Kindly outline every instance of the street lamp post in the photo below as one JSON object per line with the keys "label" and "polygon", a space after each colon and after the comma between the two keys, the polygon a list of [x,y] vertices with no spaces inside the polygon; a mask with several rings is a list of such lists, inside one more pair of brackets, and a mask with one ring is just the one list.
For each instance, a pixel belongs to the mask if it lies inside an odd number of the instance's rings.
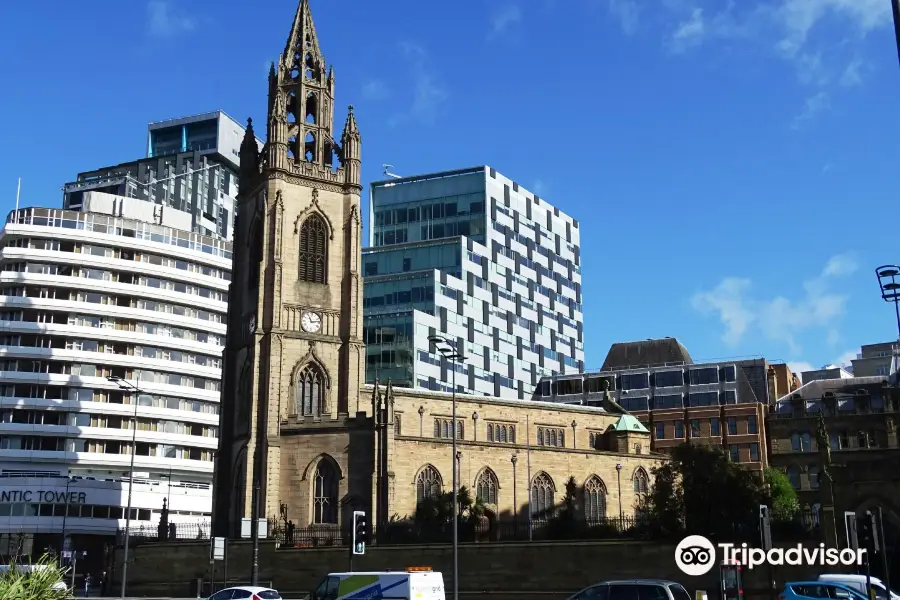
{"label": "street lamp post", "polygon": [[466,358],[455,349],[455,344],[440,336],[429,336],[428,341],[441,353],[445,366],[447,361],[453,361],[452,386],[452,444],[451,463],[453,471],[452,482],[453,509],[452,526],[453,582],[453,600],[458,600],[458,510],[457,443],[458,429],[456,409],[456,363],[462,363]]}
{"label": "street lamp post", "polygon": [[518,516],[519,508],[517,502],[517,478],[516,467],[518,459],[516,454],[513,454],[510,459],[513,467],[513,496],[514,518],[515,535],[518,536]]}
{"label": "street lamp post", "polygon": [[615,468],[617,473],[617,484],[619,512],[620,526],[621,528],[623,524],[622,490],[621,489],[621,475],[622,465],[621,463],[617,463]]}
{"label": "street lamp post", "polygon": [[[892,265],[884,265],[876,268],[876,273],[879,283],[883,300],[894,304],[898,330],[898,337],[900,337],[900,282],[898,282],[898,276],[900,276],[900,266]],[[900,0],[894,0],[895,4]]]}
{"label": "street lamp post", "polygon": [[137,385],[117,376],[108,376],[108,381],[115,383],[122,389],[131,392],[134,408],[132,419],[132,441],[131,445],[129,478],[127,498],[124,549],[120,598],[125,599],[127,580],[127,571],[130,535],[130,528],[132,505],[134,466],[136,451],[137,409],[139,404],[140,384],[140,377],[137,378]]}
{"label": "street lamp post", "polygon": [[892,6],[893,18],[895,33],[895,38],[897,46],[898,54],[898,59],[900,59],[900,0],[892,0]]}

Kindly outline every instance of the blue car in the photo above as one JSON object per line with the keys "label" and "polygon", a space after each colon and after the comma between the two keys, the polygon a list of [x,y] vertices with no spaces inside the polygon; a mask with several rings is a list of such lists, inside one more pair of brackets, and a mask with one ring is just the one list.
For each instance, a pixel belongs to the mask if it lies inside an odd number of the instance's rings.
{"label": "blue car", "polygon": [[799,582],[788,582],[779,596],[778,600],[818,600],[822,599],[843,600],[869,600],[866,596],[845,585],[837,583],[824,581],[803,581]]}

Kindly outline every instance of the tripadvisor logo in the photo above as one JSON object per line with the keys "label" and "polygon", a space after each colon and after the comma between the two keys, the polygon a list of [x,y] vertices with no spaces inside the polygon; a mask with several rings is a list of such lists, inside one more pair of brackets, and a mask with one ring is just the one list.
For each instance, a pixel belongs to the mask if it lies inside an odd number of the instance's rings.
{"label": "tripadvisor logo", "polygon": [[[750,569],[765,564],[777,566],[786,565],[835,566],[859,566],[864,564],[865,549],[848,549],[826,548],[825,544],[820,544],[816,547],[805,547],[801,544],[786,548],[773,548],[767,551],[761,548],[750,547],[745,543],[739,545],[728,543],[719,543],[718,552],[721,561],[744,566]],[[717,547],[704,536],[693,535],[685,537],[675,548],[675,562],[682,572],[690,576],[700,576],[709,572],[716,565]]]}

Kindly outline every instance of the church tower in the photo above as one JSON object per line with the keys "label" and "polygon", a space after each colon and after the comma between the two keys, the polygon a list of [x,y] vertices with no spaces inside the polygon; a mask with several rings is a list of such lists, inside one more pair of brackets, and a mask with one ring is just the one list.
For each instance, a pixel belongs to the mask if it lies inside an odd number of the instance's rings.
{"label": "church tower", "polygon": [[333,130],[335,78],[320,48],[308,0],[300,0],[283,53],[270,68],[265,146],[259,151],[250,119],[240,151],[241,164],[221,403],[220,437],[214,496],[214,527],[217,535],[229,536],[238,533],[240,519],[255,514],[260,518],[278,515],[282,477],[281,424],[289,417],[323,425],[367,409],[360,401],[360,387],[364,380],[364,349],[362,341],[361,218],[361,139],[351,105],[339,141]]}

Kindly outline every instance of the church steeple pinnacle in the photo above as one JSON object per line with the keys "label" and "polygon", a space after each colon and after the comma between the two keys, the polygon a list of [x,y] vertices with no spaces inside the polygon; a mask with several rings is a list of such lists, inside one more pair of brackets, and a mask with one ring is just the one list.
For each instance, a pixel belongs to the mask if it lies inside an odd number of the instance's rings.
{"label": "church steeple pinnacle", "polygon": [[353,110],[353,105],[348,106],[348,114],[341,137],[342,161],[345,171],[345,183],[354,186],[361,186],[361,138]]}
{"label": "church steeple pinnacle", "polygon": [[327,178],[326,171],[334,171],[334,157],[338,149],[333,136],[333,114],[334,80],[333,70],[329,72],[317,38],[308,0],[300,0],[287,41],[284,53],[280,57],[275,71],[270,74],[270,104],[269,145],[266,163],[273,168],[292,171],[299,169],[309,176],[315,173]]}
{"label": "church steeple pinnacle", "polygon": [[321,52],[317,38],[308,0],[300,0],[282,58],[285,66],[290,67],[297,60],[303,57],[294,55],[310,54],[324,71],[325,59]]}

